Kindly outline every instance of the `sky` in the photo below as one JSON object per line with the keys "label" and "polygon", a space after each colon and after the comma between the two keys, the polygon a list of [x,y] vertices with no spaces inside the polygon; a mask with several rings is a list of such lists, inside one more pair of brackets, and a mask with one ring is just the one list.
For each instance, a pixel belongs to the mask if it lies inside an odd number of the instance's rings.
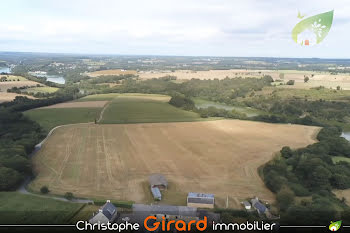
{"label": "sky", "polygon": [[[142,55],[210,56],[277,57],[287,57],[350,58],[350,0],[334,0],[330,1],[318,0],[268,0],[139,0],[97,0],[30,0],[6,0],[1,2],[0,27],[0,51],[44,52],[57,53]],[[301,46],[295,43],[291,37],[291,32],[294,26],[301,20],[297,18],[298,11],[307,17],[324,12],[334,10],[333,25],[328,35],[322,43],[311,47]]]}

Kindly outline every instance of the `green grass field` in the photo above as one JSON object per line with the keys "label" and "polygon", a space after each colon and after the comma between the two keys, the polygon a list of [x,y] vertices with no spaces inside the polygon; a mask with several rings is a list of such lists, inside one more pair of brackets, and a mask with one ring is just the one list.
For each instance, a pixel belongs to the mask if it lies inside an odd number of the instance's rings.
{"label": "green grass field", "polygon": [[116,98],[109,104],[104,113],[101,123],[113,124],[114,123],[135,123],[168,122],[200,121],[200,116],[196,113],[183,110],[170,105],[167,102],[149,99],[137,98],[130,98],[126,96],[121,96]]}
{"label": "green grass field", "polygon": [[35,109],[24,112],[24,114],[33,120],[39,123],[47,132],[56,126],[66,124],[67,124],[93,122],[98,118],[101,110],[101,108],[59,108],[55,109],[53,108],[51,109]]}
{"label": "green grass field", "polygon": [[76,100],[77,102],[84,101],[105,101],[112,100],[117,97],[121,96],[125,96],[142,97],[149,97],[162,98],[167,97],[166,95],[152,94],[133,93],[109,93],[107,94],[98,94],[86,96],[80,99]]}
{"label": "green grass field", "polygon": [[33,87],[25,89],[23,90],[27,92],[38,93],[52,93],[56,92],[59,88],[53,87],[45,86],[43,87]]}
{"label": "green grass field", "polygon": [[333,156],[332,159],[333,163],[335,163],[343,161],[350,163],[350,158],[346,157],[338,156]]}
{"label": "green grass field", "polygon": [[15,192],[0,192],[0,224],[48,224],[69,223],[72,218],[78,213],[83,204],[71,203],[55,200],[48,198],[43,198],[30,195],[27,195]]}
{"label": "green grass field", "polygon": [[261,114],[261,111],[251,108],[248,107],[234,106],[227,105],[223,103],[219,103],[202,99],[200,98],[194,98],[195,106],[198,108],[202,108],[215,107],[220,109],[224,109],[230,111],[230,110],[234,110],[238,112],[246,114],[249,117],[257,116],[257,115]]}

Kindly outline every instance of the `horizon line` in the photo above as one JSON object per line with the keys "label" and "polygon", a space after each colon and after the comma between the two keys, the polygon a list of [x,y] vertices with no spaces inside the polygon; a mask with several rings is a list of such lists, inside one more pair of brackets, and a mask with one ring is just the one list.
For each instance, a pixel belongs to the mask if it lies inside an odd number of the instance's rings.
{"label": "horizon line", "polygon": [[207,57],[228,58],[266,58],[287,59],[310,59],[331,60],[350,60],[350,56],[349,58],[345,58],[323,57],[287,57],[265,56],[230,56],[202,55],[170,55],[148,54],[129,54],[107,53],[92,53],[70,52],[49,52],[27,51],[12,51],[0,50],[0,54],[3,53],[13,53],[34,54],[39,54],[66,55],[87,56],[133,56],[138,57],[136,56],[155,57]]}

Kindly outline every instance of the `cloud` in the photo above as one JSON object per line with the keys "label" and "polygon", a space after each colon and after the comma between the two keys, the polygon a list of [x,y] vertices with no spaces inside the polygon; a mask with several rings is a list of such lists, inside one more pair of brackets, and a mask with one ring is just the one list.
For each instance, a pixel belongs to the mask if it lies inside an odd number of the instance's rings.
{"label": "cloud", "polygon": [[[344,43],[337,43],[338,39],[343,42],[350,39],[349,25],[350,19],[348,13],[350,9],[346,0],[330,1],[318,1],[314,0],[304,1],[271,1],[249,0],[241,1],[219,0],[182,0],[172,1],[168,0],[128,1],[103,0],[49,1],[26,1],[14,0],[2,3],[3,12],[0,17],[0,50],[5,51],[21,49],[27,51],[130,54],[190,55],[237,56],[326,57],[347,57],[344,53],[349,46]],[[310,50],[296,46],[290,37],[291,30],[298,21],[296,17],[298,10],[309,16],[333,9],[335,10],[334,25],[327,39],[327,46],[321,45]]]}

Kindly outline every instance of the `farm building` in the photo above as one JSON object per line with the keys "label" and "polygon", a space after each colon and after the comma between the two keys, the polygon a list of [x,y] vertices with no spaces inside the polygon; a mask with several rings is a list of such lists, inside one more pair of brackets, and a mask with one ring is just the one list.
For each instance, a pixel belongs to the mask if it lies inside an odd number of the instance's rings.
{"label": "farm building", "polygon": [[262,204],[256,196],[255,198],[251,200],[252,205],[254,208],[255,209],[256,209],[259,214],[266,214],[264,213],[268,210],[265,205]]}
{"label": "farm building", "polygon": [[98,213],[94,214],[94,215],[89,221],[89,223],[93,224],[98,222],[103,223],[113,222],[116,220],[117,216],[117,209],[108,199],[107,202],[100,208]]}
{"label": "farm building", "polygon": [[214,208],[215,201],[214,194],[197,193],[191,192],[188,194],[187,201],[187,206],[201,208]]}
{"label": "farm building", "polygon": [[158,187],[151,187],[151,191],[153,196],[155,200],[159,200],[160,202],[161,198],[161,193]]}
{"label": "farm building", "polygon": [[149,181],[152,189],[153,188],[156,187],[162,190],[162,189],[166,189],[168,187],[168,183],[165,177],[161,174],[153,174],[149,177]]}
{"label": "farm building", "polygon": [[134,204],[133,207],[133,213],[136,214],[148,216],[152,215],[157,217],[158,220],[162,220],[163,216],[166,219],[170,220],[181,219],[185,221],[196,220],[198,220],[197,208],[184,206],[180,206],[160,205],[150,205],[138,204]]}
{"label": "farm building", "polygon": [[242,203],[244,206],[246,210],[250,210],[251,208],[251,204],[247,201],[243,201]]}

